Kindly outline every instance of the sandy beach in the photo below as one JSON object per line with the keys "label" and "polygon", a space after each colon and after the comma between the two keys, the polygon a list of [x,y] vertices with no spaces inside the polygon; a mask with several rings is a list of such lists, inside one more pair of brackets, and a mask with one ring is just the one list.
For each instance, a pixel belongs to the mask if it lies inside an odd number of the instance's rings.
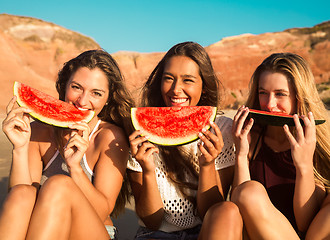
{"label": "sandy beach", "polygon": [[[10,169],[11,159],[12,155],[11,150],[12,150],[12,146],[4,134],[2,130],[0,132],[0,206],[2,206],[4,200],[7,194],[8,186],[8,177]],[[137,228],[138,228],[137,219],[134,209],[134,200],[131,205],[127,205],[125,213],[118,218],[114,220],[114,225],[118,228],[119,232],[119,240],[129,240],[134,238]],[[225,111],[225,115],[232,118],[236,111],[232,110]],[[2,123],[4,116],[3,113],[0,117],[1,123]]]}

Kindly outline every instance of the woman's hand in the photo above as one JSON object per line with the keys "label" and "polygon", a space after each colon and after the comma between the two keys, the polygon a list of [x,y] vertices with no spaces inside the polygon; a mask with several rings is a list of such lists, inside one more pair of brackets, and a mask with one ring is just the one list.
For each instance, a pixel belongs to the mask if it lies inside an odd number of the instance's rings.
{"label": "woman's hand", "polygon": [[159,153],[159,149],[154,145],[148,141],[147,142],[148,137],[146,136],[141,136],[142,132],[138,130],[132,133],[129,137],[131,151],[132,157],[133,157],[138,161],[142,168],[144,173],[150,171],[154,171],[155,167],[155,165],[153,159],[153,153]]}
{"label": "woman's hand", "polygon": [[247,157],[249,153],[249,145],[251,140],[250,131],[253,125],[254,120],[251,118],[246,124],[245,122],[247,117],[249,113],[249,109],[245,106],[241,106],[238,110],[236,114],[233,119],[232,132],[236,150],[236,156],[239,157],[237,156]]}
{"label": "woman's hand", "polygon": [[289,129],[288,125],[284,125],[284,131],[287,137],[291,147],[291,152],[294,164],[296,168],[300,169],[313,168],[313,156],[315,151],[316,145],[316,131],[314,118],[312,113],[310,112],[306,118],[306,116],[302,116],[304,123],[304,127],[300,124],[299,118],[296,113],[293,117],[295,123],[296,129],[296,136],[293,136]]}
{"label": "woman's hand", "polygon": [[218,156],[221,152],[224,145],[222,136],[221,132],[219,128],[214,122],[210,122],[210,124],[213,129],[215,133],[216,134],[213,133],[209,130],[203,129],[201,133],[199,133],[199,137],[201,141],[198,145],[198,147],[201,153],[199,157],[199,163],[200,167],[209,165],[211,163],[215,164],[214,163],[214,161]]}
{"label": "woman's hand", "polygon": [[25,146],[27,147],[29,143],[31,134],[30,119],[28,114],[32,110],[22,107],[15,107],[16,97],[15,95],[11,100],[7,106],[6,111],[7,115],[2,124],[3,131],[9,140],[12,144],[14,149],[18,149]]}
{"label": "woman's hand", "polygon": [[67,164],[71,171],[75,168],[81,168],[80,166],[80,162],[87,149],[89,145],[89,137],[90,129],[87,123],[85,122],[78,122],[80,123],[73,124],[68,127],[73,130],[72,131],[68,140],[63,150],[64,152],[64,157]]}

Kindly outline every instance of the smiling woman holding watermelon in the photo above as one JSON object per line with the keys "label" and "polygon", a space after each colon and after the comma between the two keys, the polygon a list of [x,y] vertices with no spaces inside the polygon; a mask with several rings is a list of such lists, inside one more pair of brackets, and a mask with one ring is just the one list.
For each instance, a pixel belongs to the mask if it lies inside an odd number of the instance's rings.
{"label": "smiling woman holding watermelon", "polygon": [[[311,70],[305,60],[296,54],[288,53],[277,53],[268,57],[258,66],[251,79],[250,88],[250,94],[246,104],[249,108],[244,106],[240,108],[234,118],[233,131],[236,147],[236,164],[232,199],[239,207],[250,239],[298,239],[306,234],[306,239],[328,239],[330,235],[330,199],[329,195],[330,179],[330,121],[329,116],[317,92]],[[267,124],[250,119],[246,121],[250,108],[266,111],[274,115],[293,115],[294,127],[289,127],[287,122],[280,125],[275,121],[271,121]],[[315,119],[327,120],[322,124],[315,126]],[[301,123],[297,115],[301,116]],[[276,121],[281,121],[279,116]]]}
{"label": "smiling woman holding watermelon", "polygon": [[[122,76],[115,60],[107,53],[101,50],[91,50],[83,53],[66,63],[59,73],[56,85],[60,99],[84,111],[95,111],[95,116],[87,123],[83,121],[72,124],[67,128],[59,128],[36,121],[30,124],[28,114],[33,111],[23,107],[15,107],[16,96],[12,99],[7,108],[7,116],[3,123],[3,130],[13,145],[13,157],[9,183],[10,190],[2,210],[0,218],[0,239],[110,239],[116,239],[116,230],[108,216],[113,212],[117,198],[121,188],[126,168],[129,148],[127,138],[130,132],[130,110],[134,104],[125,88]],[[125,203],[118,201],[123,208]],[[105,221],[108,225],[106,231]]]}
{"label": "smiling woman holding watermelon", "polygon": [[[203,129],[199,134],[199,140],[182,146],[158,146],[148,141],[148,136],[138,129],[129,136],[132,158],[128,163],[130,181],[135,200],[136,212],[139,217],[140,226],[135,239],[199,239],[239,239],[242,231],[242,221],[237,206],[231,202],[225,201],[230,186],[233,178],[234,153],[233,142],[231,136],[231,126],[232,120],[224,116],[217,116],[216,120],[210,123],[212,130]],[[188,106],[219,106],[219,95],[218,90],[219,84],[208,55],[202,46],[193,42],[183,42],[172,47],[158,64],[150,76],[143,89],[142,100],[142,107],[165,107],[178,108]],[[213,219],[205,212],[216,203],[215,208],[221,215],[217,228],[222,235],[211,235],[212,230],[208,225],[202,226],[203,217]]]}

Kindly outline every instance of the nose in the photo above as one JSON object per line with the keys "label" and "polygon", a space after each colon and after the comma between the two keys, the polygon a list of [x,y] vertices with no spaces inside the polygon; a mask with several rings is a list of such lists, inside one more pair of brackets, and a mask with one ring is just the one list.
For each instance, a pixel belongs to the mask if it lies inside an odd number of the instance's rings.
{"label": "nose", "polygon": [[83,107],[87,105],[89,100],[88,98],[88,94],[87,93],[84,93],[80,94],[77,100],[77,101],[81,108],[82,107]]}
{"label": "nose", "polygon": [[271,94],[270,94],[267,100],[267,102],[266,106],[268,111],[272,111],[276,108],[277,104],[276,97]]}
{"label": "nose", "polygon": [[182,86],[180,82],[181,81],[174,81],[172,87],[172,89],[175,95],[177,95],[182,92]]}

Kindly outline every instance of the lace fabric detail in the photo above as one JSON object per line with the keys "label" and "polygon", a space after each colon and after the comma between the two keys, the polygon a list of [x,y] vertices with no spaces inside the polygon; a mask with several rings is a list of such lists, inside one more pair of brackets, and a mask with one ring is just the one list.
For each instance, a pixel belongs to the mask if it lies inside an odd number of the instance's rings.
{"label": "lace fabric detail", "polygon": [[[177,231],[194,227],[201,223],[201,219],[197,215],[192,203],[182,195],[179,189],[175,185],[167,176],[167,170],[162,160],[158,154],[154,154],[154,159],[156,168],[155,170],[158,187],[163,203],[165,214],[162,224],[159,230],[167,232]],[[224,143],[224,147],[215,162],[215,167],[217,170],[231,166],[235,163],[234,147],[231,135],[231,131],[232,119],[222,116],[218,116],[215,121],[215,122],[219,127],[221,131]],[[192,162],[194,167],[199,171],[198,158],[199,150],[197,146],[198,140],[186,145],[183,147],[191,151],[193,155]],[[128,162],[128,169],[139,172],[142,172],[142,168],[134,158],[130,158]],[[186,177],[187,181],[195,181],[192,177],[187,174]],[[197,196],[197,191],[191,191],[189,195],[193,196]]]}

